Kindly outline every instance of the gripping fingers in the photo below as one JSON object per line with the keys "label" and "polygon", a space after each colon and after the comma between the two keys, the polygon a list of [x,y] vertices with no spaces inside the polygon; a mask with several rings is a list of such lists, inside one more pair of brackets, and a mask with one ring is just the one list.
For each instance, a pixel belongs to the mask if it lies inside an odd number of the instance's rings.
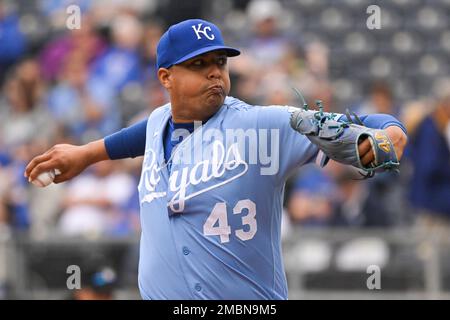
{"label": "gripping fingers", "polygon": [[28,176],[28,180],[30,181],[35,179],[40,173],[54,169],[56,167],[56,163],[53,161],[46,161],[40,163],[33,168]]}
{"label": "gripping fingers", "polygon": [[374,159],[374,154],[372,146],[370,142],[369,138],[365,138],[358,146],[359,156],[360,156],[361,162],[364,166],[368,166]]}
{"label": "gripping fingers", "polygon": [[360,159],[364,159],[362,158],[370,151],[372,147],[370,142],[368,138],[363,139],[365,140],[360,141],[360,142],[358,145],[358,151]]}
{"label": "gripping fingers", "polygon": [[30,176],[31,174],[34,170],[40,163],[45,162],[51,159],[51,155],[47,153],[45,153],[32,159],[28,165],[27,166],[24,173],[24,177],[28,178],[32,178],[32,179],[36,178],[39,173],[41,173],[41,171],[40,170],[37,174],[33,174],[33,176]]}
{"label": "gripping fingers", "polygon": [[374,153],[372,149],[370,149],[370,151],[364,155],[361,159],[361,163],[366,167],[371,163],[373,162],[375,158]]}

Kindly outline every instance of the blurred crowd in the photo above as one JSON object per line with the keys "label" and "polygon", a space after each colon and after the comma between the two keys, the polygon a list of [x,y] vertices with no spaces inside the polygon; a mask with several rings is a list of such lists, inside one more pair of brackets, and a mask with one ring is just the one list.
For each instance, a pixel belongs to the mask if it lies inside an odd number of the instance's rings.
{"label": "blurred crowd", "polygon": [[[107,135],[148,116],[153,109],[167,102],[169,98],[156,79],[155,58],[156,46],[161,35],[174,18],[166,7],[180,5],[181,1],[166,1],[159,5],[156,1],[62,1],[43,0],[30,2],[1,1],[0,9],[0,228],[26,233],[38,239],[56,233],[67,236],[112,237],[132,236],[139,233],[139,207],[137,187],[142,159],[97,163],[75,180],[41,189],[34,187],[23,177],[24,168],[30,159],[57,143],[82,144]],[[393,227],[419,225],[429,226],[449,224],[450,213],[450,82],[445,82],[428,96],[416,96],[413,101],[398,99],[393,92],[392,83],[382,78],[375,79],[365,90],[364,99],[355,99],[351,105],[342,105],[335,98],[336,90],[331,81],[329,62],[334,58],[327,43],[315,40],[302,41],[301,36],[282,27],[285,8],[277,1],[265,0],[228,1],[236,22],[236,27],[223,26],[225,41],[242,49],[242,56],[229,60],[233,95],[252,104],[267,105],[301,105],[291,88],[299,88],[311,106],[316,98],[322,100],[327,110],[341,112],[348,107],[359,114],[386,113],[394,115],[403,121],[408,130],[409,142],[400,173],[382,174],[362,182],[356,170],[332,162],[323,170],[312,164],[302,168],[288,181],[286,192],[284,230],[286,235],[294,224],[309,227]],[[72,2],[81,7],[81,29],[70,30],[66,27],[67,7]],[[183,17],[178,10],[177,19],[192,18],[192,8]],[[211,18],[203,9],[196,17]],[[209,5],[200,0],[201,9]]]}

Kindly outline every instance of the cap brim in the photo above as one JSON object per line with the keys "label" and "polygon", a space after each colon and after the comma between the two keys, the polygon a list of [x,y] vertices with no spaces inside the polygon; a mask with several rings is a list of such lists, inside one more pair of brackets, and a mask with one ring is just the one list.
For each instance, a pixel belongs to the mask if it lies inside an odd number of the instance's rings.
{"label": "cap brim", "polygon": [[240,55],[240,51],[234,48],[225,46],[208,46],[195,51],[188,54],[177,60],[173,65],[179,64],[192,58],[205,53],[213,51],[222,50],[226,51],[228,57],[232,57]]}

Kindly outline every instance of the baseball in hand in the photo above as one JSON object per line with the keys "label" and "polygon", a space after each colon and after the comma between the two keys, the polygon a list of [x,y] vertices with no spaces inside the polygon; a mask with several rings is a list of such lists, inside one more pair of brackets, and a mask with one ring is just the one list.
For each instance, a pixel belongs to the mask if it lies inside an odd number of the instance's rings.
{"label": "baseball in hand", "polygon": [[31,181],[32,184],[38,187],[45,187],[52,183],[55,178],[55,170],[50,170],[52,171],[47,171],[42,173],[35,179]]}

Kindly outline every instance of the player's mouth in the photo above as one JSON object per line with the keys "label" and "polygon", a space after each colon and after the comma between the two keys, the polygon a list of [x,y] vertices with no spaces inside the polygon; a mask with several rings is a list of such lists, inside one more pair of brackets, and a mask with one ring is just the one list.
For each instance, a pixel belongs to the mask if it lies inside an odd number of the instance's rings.
{"label": "player's mouth", "polygon": [[210,94],[219,95],[224,96],[225,95],[225,91],[223,87],[220,85],[213,85],[209,87],[208,86],[207,93]]}

